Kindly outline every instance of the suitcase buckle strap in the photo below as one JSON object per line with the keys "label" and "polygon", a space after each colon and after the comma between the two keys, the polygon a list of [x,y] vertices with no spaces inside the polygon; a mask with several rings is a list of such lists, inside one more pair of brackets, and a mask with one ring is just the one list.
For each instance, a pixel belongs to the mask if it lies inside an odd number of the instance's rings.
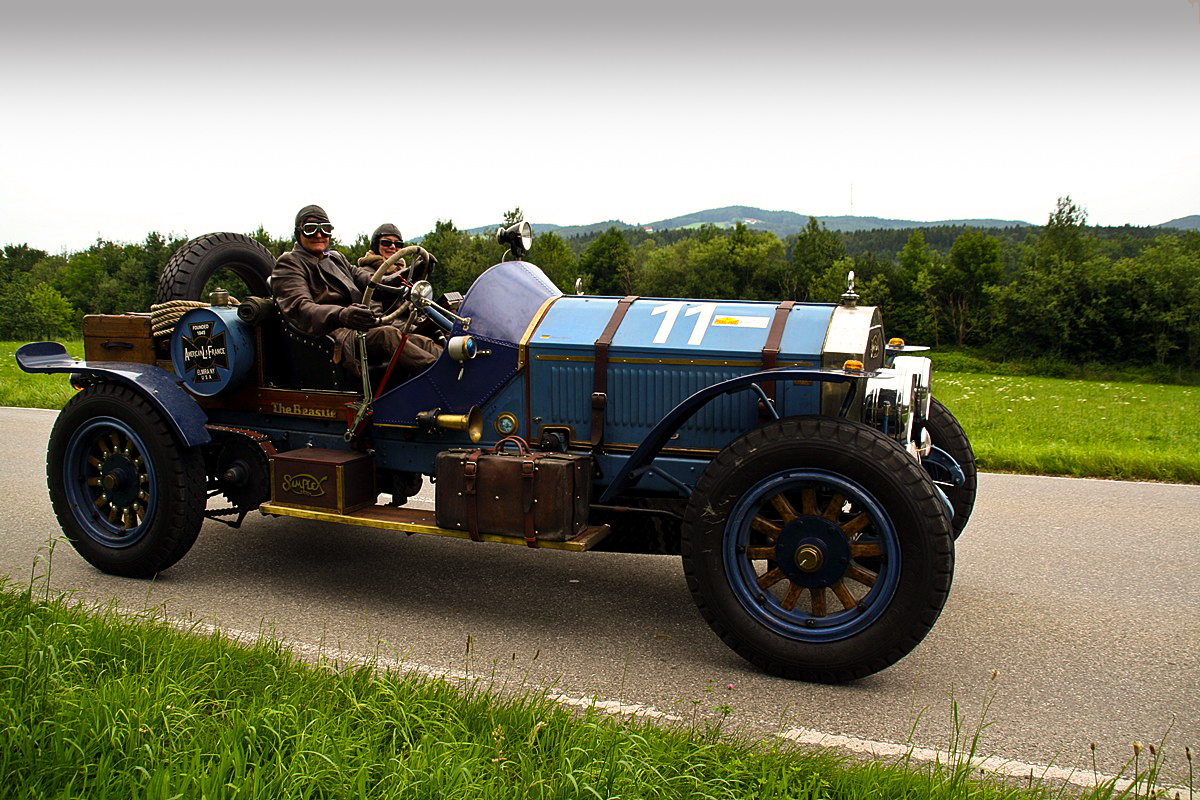
{"label": "suitcase buckle strap", "polygon": [[522,465],[522,501],[524,513],[524,537],[527,547],[537,548],[536,529],[534,511],[534,493],[535,461],[537,456],[524,458]]}
{"label": "suitcase buckle strap", "polygon": [[476,494],[476,480],[478,473],[478,465],[477,460],[480,454],[478,450],[466,456],[463,467],[465,480],[464,492],[468,495],[472,495]]}
{"label": "suitcase buckle strap", "polygon": [[482,452],[477,450],[468,454],[463,464],[464,476],[464,495],[471,498],[465,503],[467,514],[468,532],[471,539],[476,542],[481,541],[478,525],[478,511],[477,506],[478,502],[476,482],[478,471],[478,465],[477,460]]}

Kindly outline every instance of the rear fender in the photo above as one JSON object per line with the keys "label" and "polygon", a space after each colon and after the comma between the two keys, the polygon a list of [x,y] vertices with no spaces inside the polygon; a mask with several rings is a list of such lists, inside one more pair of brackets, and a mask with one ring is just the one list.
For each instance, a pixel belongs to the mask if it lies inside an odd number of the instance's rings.
{"label": "rear fender", "polygon": [[657,455],[675,433],[704,406],[718,396],[749,389],[761,392],[757,385],[767,382],[781,380],[800,380],[850,384],[850,389],[844,401],[839,416],[845,416],[856,393],[856,386],[864,377],[862,373],[851,374],[842,371],[810,368],[787,367],[768,370],[737,377],[702,389],[678,404],[650,431],[597,502],[604,505],[636,483],[650,469]]}
{"label": "rear fender", "polygon": [[78,388],[95,382],[108,380],[126,385],[143,396],[164,415],[181,441],[188,447],[206,444],[212,439],[205,427],[207,416],[191,396],[179,386],[173,374],[157,366],[129,362],[87,361],[71,359],[62,344],[55,342],[38,342],[24,345],[17,350],[16,359],[21,369],[29,373],[68,373],[72,384]]}

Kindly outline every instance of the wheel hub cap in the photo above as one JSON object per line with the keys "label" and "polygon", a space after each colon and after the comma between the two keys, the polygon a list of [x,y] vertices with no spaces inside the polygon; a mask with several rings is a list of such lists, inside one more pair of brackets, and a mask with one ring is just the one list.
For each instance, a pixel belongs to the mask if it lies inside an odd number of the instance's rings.
{"label": "wheel hub cap", "polygon": [[845,535],[837,525],[823,517],[803,516],[793,520],[786,525],[776,541],[776,562],[783,573],[794,583],[807,588],[829,587],[841,580],[850,564],[851,556],[849,544]]}
{"label": "wheel hub cap", "polygon": [[807,544],[797,549],[794,558],[795,565],[802,571],[808,573],[814,572],[820,568],[824,560],[824,556],[821,550],[813,544]]}
{"label": "wheel hub cap", "polygon": [[104,491],[105,496],[111,505],[127,508],[133,505],[138,499],[138,474],[135,466],[122,456],[115,456],[106,460],[101,469],[100,484]]}

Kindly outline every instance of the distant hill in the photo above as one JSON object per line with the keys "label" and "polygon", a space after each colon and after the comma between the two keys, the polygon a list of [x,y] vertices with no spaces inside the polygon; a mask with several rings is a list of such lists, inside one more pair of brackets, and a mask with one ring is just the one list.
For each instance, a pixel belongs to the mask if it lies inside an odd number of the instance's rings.
{"label": "distant hill", "polygon": [[[634,225],[618,220],[571,226],[532,222],[535,233],[555,232],[566,239],[576,236],[593,234],[614,227],[619,229],[639,228],[657,231],[696,228],[706,225],[713,225],[720,228],[732,228],[739,222],[754,230],[770,231],[781,238],[798,233],[807,226],[810,215],[787,211],[769,211],[753,207],[732,206],[696,212],[663,220]],[[924,221],[891,219],[868,216],[813,216],[831,231],[848,232],[943,227],[970,227],[984,229],[997,229],[1019,227],[1038,227],[1024,221],[983,218]],[[1200,215],[1193,215],[1164,223],[1155,227],[1168,227],[1200,231]],[[469,229],[470,234],[493,233],[499,223]]]}
{"label": "distant hill", "polygon": [[1026,222],[989,219],[975,219],[945,220],[926,222],[855,216],[820,216],[784,211],[767,211],[751,207],[734,206],[700,212],[655,222],[645,226],[656,230],[695,227],[710,224],[720,227],[733,227],[740,222],[753,229],[770,231],[781,237],[800,232],[806,227],[810,216],[814,216],[831,231],[854,231],[884,229],[908,229],[920,227],[955,226],[967,226],[983,228],[995,228],[1029,226]]}
{"label": "distant hill", "polygon": [[[614,226],[619,229],[638,228],[653,230],[677,230],[711,225],[721,228],[732,228],[739,222],[754,230],[769,231],[782,238],[800,232],[807,226],[810,215],[787,211],[771,211],[745,206],[732,206],[707,210],[636,225],[617,220],[580,225],[562,225],[532,222],[535,233],[555,232],[564,238],[597,233]],[[833,231],[856,231],[882,229],[909,229],[917,227],[966,226],[984,228],[998,228],[1030,225],[1026,222],[989,219],[968,219],[925,222],[854,216],[816,216],[817,220]],[[498,227],[499,223],[468,229],[471,234],[491,233]]]}
{"label": "distant hill", "polygon": [[1183,217],[1167,222],[1161,224],[1155,227],[1174,228],[1188,230],[1200,230],[1200,215],[1192,215]]}
{"label": "distant hill", "polygon": [[[593,223],[584,225],[564,226],[547,223],[530,222],[535,235],[550,232],[554,232],[565,239],[581,235],[588,235],[602,232],[612,227],[622,229],[637,227],[619,220],[610,220],[603,222]],[[475,235],[484,234],[492,234],[501,226],[500,222],[468,229],[465,232]],[[419,243],[419,238],[412,241]]]}

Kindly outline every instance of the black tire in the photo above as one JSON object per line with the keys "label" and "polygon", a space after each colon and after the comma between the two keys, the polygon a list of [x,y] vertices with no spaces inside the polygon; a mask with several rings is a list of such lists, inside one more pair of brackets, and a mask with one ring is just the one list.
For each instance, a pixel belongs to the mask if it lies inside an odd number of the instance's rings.
{"label": "black tire", "polygon": [[770,673],[793,679],[830,683],[860,678],[890,666],[912,650],[932,628],[947,598],[953,573],[953,544],[944,505],[928,475],[912,457],[885,435],[862,424],[826,417],[802,417],[772,422],[730,443],[707,467],[692,493],[685,516],[682,543],[684,573],[700,613],[722,640],[747,660]]}
{"label": "black tire", "polygon": [[52,506],[64,533],[82,557],[103,572],[129,577],[149,577],[168,568],[182,558],[194,543],[204,519],[206,478],[201,451],[179,445],[162,414],[147,400],[128,387],[105,382],[83,389],[65,405],[52,430],[48,446],[47,477]]}
{"label": "black tire", "polygon": [[952,535],[956,539],[960,536],[971,515],[975,501],[977,488],[977,473],[974,453],[965,432],[955,417],[935,398],[931,398],[929,417],[925,424],[935,446],[945,451],[958,463],[963,473],[963,483],[956,487],[950,484],[948,475],[943,474],[943,470],[927,462],[927,468],[935,482],[939,484],[949,500],[954,513],[951,523]]}
{"label": "black tire", "polygon": [[235,274],[244,284],[249,296],[271,297],[267,279],[271,274],[275,260],[267,249],[251,237],[234,233],[212,233],[190,240],[175,251],[165,267],[157,288],[155,303],[163,303],[175,300],[207,301],[204,290],[209,280],[221,270],[227,270]]}

